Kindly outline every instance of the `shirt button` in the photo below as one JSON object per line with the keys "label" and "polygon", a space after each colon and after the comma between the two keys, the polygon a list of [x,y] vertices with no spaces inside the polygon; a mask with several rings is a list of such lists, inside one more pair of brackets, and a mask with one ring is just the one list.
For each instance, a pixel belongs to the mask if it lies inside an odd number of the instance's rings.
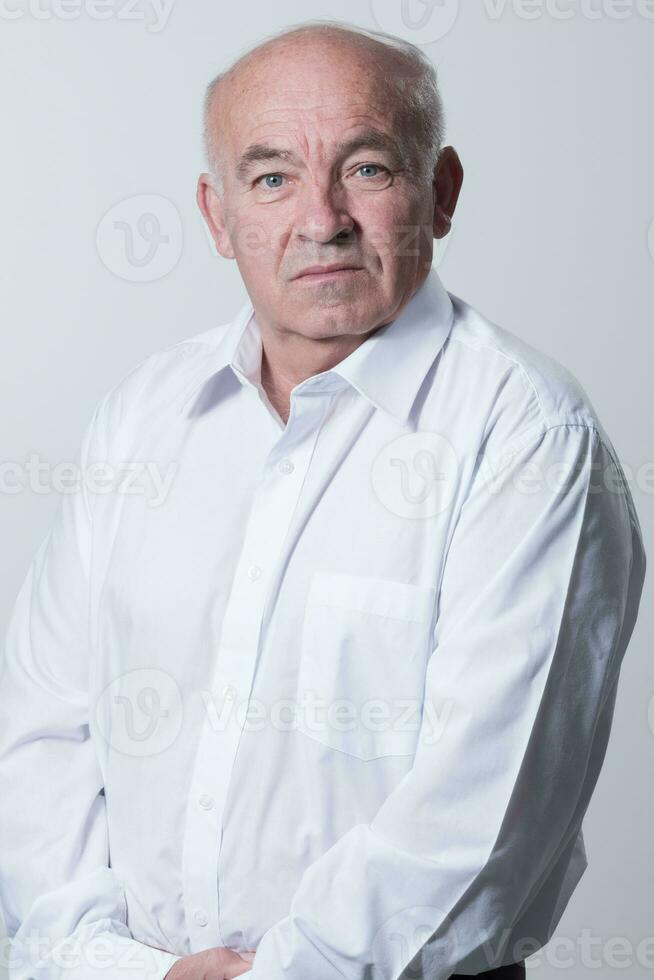
{"label": "shirt button", "polygon": [[208,923],[208,918],[204,911],[200,909],[196,909],[193,914],[194,921],[200,926],[206,926]]}
{"label": "shirt button", "polygon": [[285,458],[280,461],[278,465],[279,471],[284,474],[289,474],[293,472],[295,467],[293,462],[289,459]]}
{"label": "shirt button", "polygon": [[255,581],[261,576],[262,570],[259,566],[255,564],[250,566],[247,573],[251,581]]}
{"label": "shirt button", "polygon": [[231,700],[236,696],[236,688],[232,685],[226,685],[223,689],[222,693],[224,697]]}
{"label": "shirt button", "polygon": [[214,805],[214,800],[209,794],[204,794],[199,797],[198,801],[200,806],[206,810],[210,810]]}

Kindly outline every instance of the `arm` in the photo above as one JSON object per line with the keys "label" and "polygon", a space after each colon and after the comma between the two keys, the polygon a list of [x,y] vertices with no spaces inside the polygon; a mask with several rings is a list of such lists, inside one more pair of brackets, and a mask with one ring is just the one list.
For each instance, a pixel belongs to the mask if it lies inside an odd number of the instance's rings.
{"label": "arm", "polygon": [[[97,977],[106,980],[160,980],[179,957],[141,943],[130,937],[124,891],[109,864],[108,834],[102,778],[89,729],[88,677],[91,646],[89,640],[90,565],[92,542],[91,510],[85,489],[61,496],[53,526],[39,547],[18,594],[8,628],[0,669],[0,906],[11,942],[9,980],[93,980]],[[102,403],[96,409],[82,441],[78,462],[84,472]]]}
{"label": "arm", "polygon": [[[595,490],[613,459],[596,429],[580,425],[555,426],[522,443],[491,487],[483,486],[488,470],[476,472],[454,531],[443,574],[434,647],[427,667],[425,696],[445,723],[440,738],[429,738],[424,720],[413,765],[368,824],[355,825],[305,871],[285,917],[262,936],[253,966],[251,980],[396,980],[411,962],[411,974],[445,980],[467,956],[484,944],[497,956],[484,969],[493,968],[506,957],[499,940],[517,922],[556,859],[577,833],[604,758],[619,668],[636,619],[646,561],[629,494]],[[567,464],[568,489],[562,493],[546,487],[557,463]],[[533,493],[533,474],[540,474],[544,487]]]}

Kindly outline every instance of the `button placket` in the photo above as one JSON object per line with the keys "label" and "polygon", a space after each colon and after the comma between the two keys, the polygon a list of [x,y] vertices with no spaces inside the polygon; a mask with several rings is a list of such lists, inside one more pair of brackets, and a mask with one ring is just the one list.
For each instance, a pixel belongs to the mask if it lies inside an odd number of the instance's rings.
{"label": "button placket", "polygon": [[[216,732],[211,728],[215,713],[205,712],[195,763],[190,800],[199,801],[188,807],[186,819],[183,874],[185,894],[193,911],[187,920],[192,949],[206,948],[206,925],[211,924],[213,942],[222,945],[219,920],[218,871],[223,813],[254,676],[259,645],[259,634],[273,571],[279,568],[286,534],[296,508],[304,480],[330,399],[297,399],[293,418],[273,451],[279,453],[281,441],[292,450],[293,459],[284,453],[286,473],[278,473],[272,481],[266,473],[255,492],[229,599],[225,608],[211,686],[214,708],[228,719]],[[207,916],[207,923],[200,923],[197,913]]]}

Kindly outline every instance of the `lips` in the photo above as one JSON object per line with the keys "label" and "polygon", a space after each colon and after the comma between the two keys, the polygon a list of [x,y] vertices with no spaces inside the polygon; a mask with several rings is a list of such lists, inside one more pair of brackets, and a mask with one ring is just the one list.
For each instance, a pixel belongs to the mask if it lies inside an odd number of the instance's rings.
{"label": "lips", "polygon": [[309,267],[298,274],[297,278],[301,278],[310,275],[324,275],[336,272],[345,271],[355,271],[361,268],[360,267],[344,264],[336,264],[329,266],[315,266]]}

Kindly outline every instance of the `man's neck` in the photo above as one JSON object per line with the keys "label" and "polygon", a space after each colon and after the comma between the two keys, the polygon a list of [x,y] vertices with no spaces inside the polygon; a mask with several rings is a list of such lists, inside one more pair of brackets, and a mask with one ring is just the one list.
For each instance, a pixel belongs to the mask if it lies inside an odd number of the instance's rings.
{"label": "man's neck", "polygon": [[313,375],[329,370],[340,362],[365,341],[372,331],[367,334],[346,336],[335,338],[333,342],[323,342],[287,334],[281,339],[262,329],[261,384],[271,404],[286,424],[290,411],[290,393],[294,387]]}
{"label": "man's neck", "polygon": [[282,420],[286,425],[290,411],[290,393],[295,384],[282,382],[280,385],[272,376],[267,358],[262,355],[261,376],[261,384],[271,404]]}

